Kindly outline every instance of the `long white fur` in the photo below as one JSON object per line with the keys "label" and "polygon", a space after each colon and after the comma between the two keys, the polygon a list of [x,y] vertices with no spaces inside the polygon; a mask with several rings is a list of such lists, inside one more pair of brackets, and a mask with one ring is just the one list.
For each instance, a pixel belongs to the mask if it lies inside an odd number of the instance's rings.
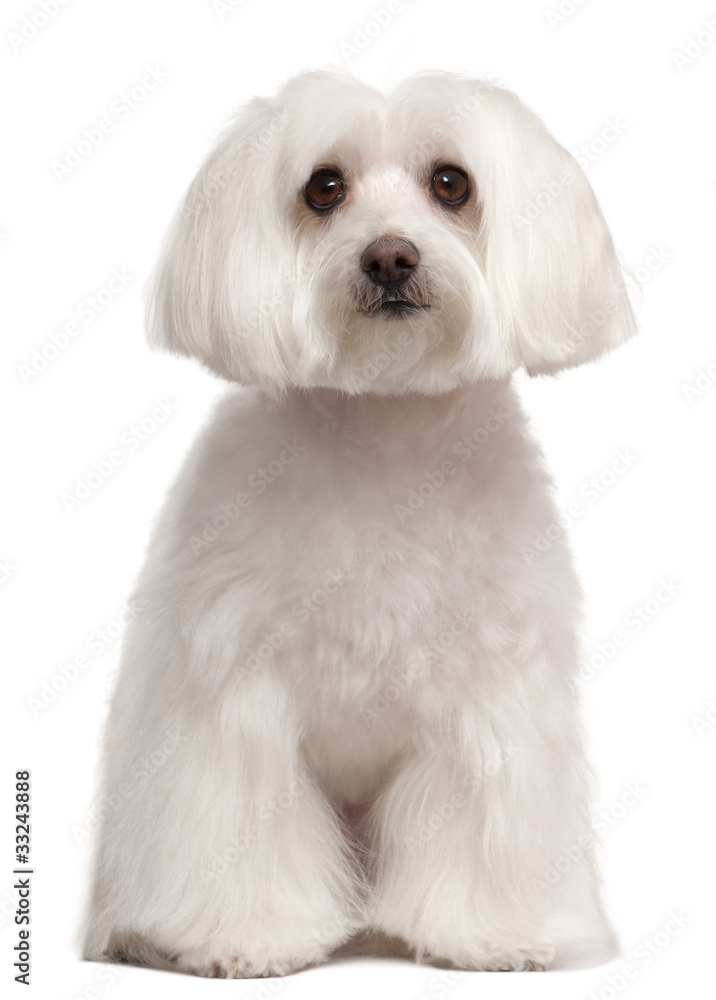
{"label": "long white fur", "polygon": [[[360,931],[402,940],[416,957],[469,969],[540,968],[563,956],[608,955],[615,941],[601,904],[589,819],[589,782],[572,679],[579,661],[580,592],[562,536],[539,559],[524,558],[539,532],[557,522],[550,479],[509,380],[515,371],[550,372],[595,359],[635,331],[611,237],[583,171],[514,95],[486,82],[445,74],[416,77],[386,96],[348,77],[311,72],[292,80],[273,99],[256,99],[243,109],[192,183],[167,238],[148,309],[151,343],[193,356],[232,383],[192,451],[161,513],[138,585],[105,740],[102,814],[83,952],[88,959],[128,959],[206,975],[281,975],[320,961]],[[408,238],[417,248],[432,307],[405,320],[382,319],[355,309],[362,250],[381,235]],[[324,217],[312,217],[301,192],[313,170],[328,163],[341,169],[348,185],[347,201]],[[431,170],[445,163],[465,168],[474,191],[463,209],[446,211],[427,190]],[[352,828],[342,814],[346,807],[363,807],[363,821]]]}

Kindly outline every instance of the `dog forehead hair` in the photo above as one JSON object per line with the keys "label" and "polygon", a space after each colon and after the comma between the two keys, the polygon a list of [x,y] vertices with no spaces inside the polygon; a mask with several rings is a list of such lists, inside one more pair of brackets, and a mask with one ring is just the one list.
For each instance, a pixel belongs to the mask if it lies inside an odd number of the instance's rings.
{"label": "dog forehead hair", "polygon": [[[285,120],[286,162],[293,164],[294,185],[300,187],[315,169],[324,166],[338,167],[351,181],[379,167],[392,168],[385,176],[393,183],[404,184],[409,175],[422,177],[431,168],[447,163],[460,166],[465,162],[463,137],[467,128],[475,128],[475,112],[488,91],[485,84],[436,75],[410,78],[391,93],[385,94],[356,80],[329,73],[310,73],[298,79],[288,93],[280,92],[276,100]],[[402,176],[394,169],[399,166],[403,168]]]}

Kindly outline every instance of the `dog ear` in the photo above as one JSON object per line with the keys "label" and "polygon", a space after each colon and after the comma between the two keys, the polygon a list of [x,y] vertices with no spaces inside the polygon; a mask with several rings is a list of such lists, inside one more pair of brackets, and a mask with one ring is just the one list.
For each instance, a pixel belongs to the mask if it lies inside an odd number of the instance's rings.
{"label": "dog ear", "polygon": [[276,388],[286,383],[290,369],[290,345],[284,341],[292,325],[284,318],[291,308],[290,291],[293,264],[285,236],[286,226],[279,217],[283,206],[275,188],[280,185],[278,148],[285,115],[274,102],[256,98],[241,112],[202,167],[186,193],[168,231],[150,287],[147,308],[147,327],[149,344],[197,358],[222,378]]}
{"label": "dog ear", "polygon": [[482,205],[486,279],[504,343],[510,344],[515,362],[525,366],[530,375],[545,374],[593,360],[622,343],[636,332],[636,321],[626,293],[624,278],[609,230],[587,178],[573,157],[556,142],[538,118],[511,92],[494,87],[483,105],[478,178]]}

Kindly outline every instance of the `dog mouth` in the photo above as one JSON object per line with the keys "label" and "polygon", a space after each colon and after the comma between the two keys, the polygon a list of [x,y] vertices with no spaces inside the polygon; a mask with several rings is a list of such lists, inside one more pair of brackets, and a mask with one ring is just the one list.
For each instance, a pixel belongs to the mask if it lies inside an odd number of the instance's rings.
{"label": "dog mouth", "polygon": [[411,300],[397,299],[392,299],[386,298],[371,309],[365,311],[370,315],[394,319],[403,318],[408,316],[429,309],[428,303],[418,303]]}
{"label": "dog mouth", "polygon": [[431,304],[427,288],[423,284],[411,283],[411,287],[380,288],[366,283],[355,288],[356,308],[358,312],[368,317],[392,320],[410,318],[430,309]]}

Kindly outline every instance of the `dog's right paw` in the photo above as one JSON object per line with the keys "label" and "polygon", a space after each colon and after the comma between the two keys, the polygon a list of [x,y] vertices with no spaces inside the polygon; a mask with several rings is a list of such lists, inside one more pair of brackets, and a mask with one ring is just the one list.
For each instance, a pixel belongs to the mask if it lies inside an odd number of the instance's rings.
{"label": "dog's right paw", "polygon": [[305,963],[282,959],[276,960],[251,958],[238,954],[215,958],[184,953],[170,958],[177,971],[207,978],[215,978],[232,979],[285,976],[305,967]]}
{"label": "dog's right paw", "polygon": [[232,979],[272,977],[283,977],[324,961],[326,956],[323,949],[307,948],[281,954],[262,949],[253,953],[229,950],[224,953],[214,953],[211,949],[190,948],[171,955],[169,959],[176,970],[202,977]]}

